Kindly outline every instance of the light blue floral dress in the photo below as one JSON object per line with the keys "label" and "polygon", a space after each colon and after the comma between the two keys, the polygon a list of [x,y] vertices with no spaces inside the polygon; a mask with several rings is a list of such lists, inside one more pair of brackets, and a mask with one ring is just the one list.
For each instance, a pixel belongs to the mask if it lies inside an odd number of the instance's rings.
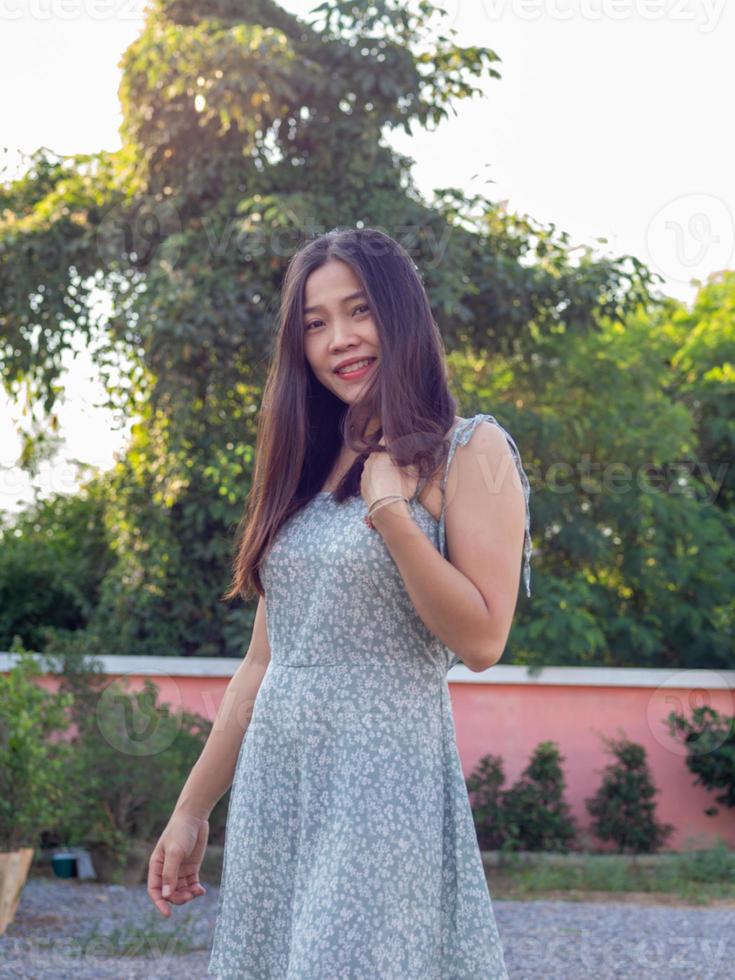
{"label": "light blue floral dress", "polygon": [[[457,748],[446,673],[459,659],[429,631],[415,610],[396,565],[379,533],[364,525],[365,504],[360,496],[339,504],[322,491],[280,528],[263,568],[267,627],[271,655],[239,753],[229,804],[223,872],[208,974],[227,980],[501,980],[507,974]],[[419,486],[409,505],[417,524],[446,558],[443,506],[439,523],[418,501]],[[457,423],[441,483],[442,491],[456,446],[467,443],[482,418],[499,425],[492,415],[481,414]],[[524,578],[530,596],[529,484],[515,443],[503,426],[527,499]]]}

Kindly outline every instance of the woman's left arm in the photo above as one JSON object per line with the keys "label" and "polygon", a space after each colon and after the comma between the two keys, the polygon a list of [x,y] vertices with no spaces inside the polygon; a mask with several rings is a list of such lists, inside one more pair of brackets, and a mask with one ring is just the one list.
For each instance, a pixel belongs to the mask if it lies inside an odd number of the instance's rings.
{"label": "woman's left arm", "polygon": [[371,518],[396,564],[415,609],[424,623],[469,669],[478,672],[495,665],[502,656],[512,624],[518,596],[519,572],[523,555],[525,520],[525,501],[520,479],[508,442],[500,428],[485,420],[479,423],[467,444],[457,448],[447,474],[445,493],[445,524],[448,561],[435,547],[415,521],[407,504],[400,500],[381,506]]}

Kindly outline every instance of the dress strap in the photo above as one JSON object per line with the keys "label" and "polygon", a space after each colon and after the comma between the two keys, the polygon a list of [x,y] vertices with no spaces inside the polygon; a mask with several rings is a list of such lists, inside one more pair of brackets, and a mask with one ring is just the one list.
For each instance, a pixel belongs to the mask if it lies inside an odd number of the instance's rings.
{"label": "dress strap", "polygon": [[492,415],[480,413],[457,424],[452,435],[447,459],[440,484],[441,494],[441,512],[439,524],[439,549],[443,556],[447,559],[445,520],[445,491],[449,468],[457,448],[468,443],[479,421],[486,420],[500,427],[509,444],[523,490],[525,503],[525,525],[523,559],[523,577],[527,594],[530,598],[530,562],[533,548],[531,539],[530,522],[530,485],[522,464],[521,455],[515,442],[507,430],[503,428]]}

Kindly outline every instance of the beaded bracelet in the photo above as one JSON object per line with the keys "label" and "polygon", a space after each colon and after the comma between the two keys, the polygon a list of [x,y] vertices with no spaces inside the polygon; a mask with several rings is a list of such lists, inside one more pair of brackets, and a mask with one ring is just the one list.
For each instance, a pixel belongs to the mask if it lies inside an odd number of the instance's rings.
{"label": "beaded bracelet", "polygon": [[377,499],[377,500],[372,503],[364,520],[368,527],[375,529],[374,524],[371,519],[376,510],[395,499],[402,499],[407,505],[409,502],[408,498],[401,494],[391,494]]}

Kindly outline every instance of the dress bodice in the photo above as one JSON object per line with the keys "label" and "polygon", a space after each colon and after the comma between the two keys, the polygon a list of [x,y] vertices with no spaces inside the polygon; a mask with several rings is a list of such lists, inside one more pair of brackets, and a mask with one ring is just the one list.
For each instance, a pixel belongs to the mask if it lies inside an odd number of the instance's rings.
{"label": "dress bodice", "polygon": [[[401,665],[432,669],[443,674],[460,659],[423,624],[406,589],[397,566],[380,534],[363,522],[368,507],[360,495],[337,504],[330,492],[320,492],[281,526],[261,567],[271,660],[283,666],[354,665],[374,666]],[[446,558],[444,494],[449,466],[457,447],[466,443],[482,418],[498,424],[492,416],[482,414],[460,421],[453,432],[442,481],[442,507],[439,521],[419,502],[420,484],[409,504],[415,522]],[[530,544],[529,487],[516,444],[503,428],[520,474],[526,502],[526,533],[524,545],[524,579],[530,596]]]}

